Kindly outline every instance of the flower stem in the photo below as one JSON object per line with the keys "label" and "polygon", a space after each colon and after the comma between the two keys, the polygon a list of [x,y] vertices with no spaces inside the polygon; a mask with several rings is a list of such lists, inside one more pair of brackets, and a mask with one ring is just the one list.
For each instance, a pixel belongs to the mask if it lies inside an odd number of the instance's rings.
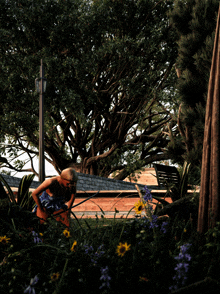
{"label": "flower stem", "polygon": [[61,277],[55,291],[54,290],[53,294],[58,294],[61,286],[62,281],[64,277],[64,273],[65,274],[68,263],[69,260],[67,258],[62,272],[62,273]]}

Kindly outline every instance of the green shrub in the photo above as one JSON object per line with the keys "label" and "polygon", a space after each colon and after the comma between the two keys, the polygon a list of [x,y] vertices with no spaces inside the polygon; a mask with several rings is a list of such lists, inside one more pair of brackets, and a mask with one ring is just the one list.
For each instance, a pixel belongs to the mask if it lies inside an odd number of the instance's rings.
{"label": "green shrub", "polygon": [[[178,218],[174,219],[155,216],[150,206],[150,200],[146,201],[148,214],[144,215],[144,211],[137,217],[130,219],[108,221],[103,217],[99,219],[72,219],[69,231],[53,218],[49,218],[43,225],[39,225],[38,219],[27,210],[20,208],[13,215],[8,211],[8,217],[0,227],[0,272],[1,278],[0,293],[47,293],[52,294],[77,292],[82,293],[105,293],[109,294],[118,293],[169,293],[177,288],[184,287],[204,279],[208,276],[213,279],[220,281],[219,275],[220,235],[219,225],[207,233],[205,241],[201,243],[196,231],[191,223]],[[28,219],[30,226],[26,226]]]}

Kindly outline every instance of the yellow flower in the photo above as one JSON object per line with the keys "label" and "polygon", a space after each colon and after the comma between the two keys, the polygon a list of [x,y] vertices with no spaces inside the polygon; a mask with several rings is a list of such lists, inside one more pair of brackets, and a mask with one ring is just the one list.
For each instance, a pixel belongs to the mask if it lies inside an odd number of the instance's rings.
{"label": "yellow flower", "polygon": [[6,235],[4,236],[0,236],[0,242],[3,244],[7,244],[9,242],[10,238],[7,238]]}
{"label": "yellow flower", "polygon": [[60,274],[59,273],[58,271],[57,273],[53,273],[50,277],[51,277],[51,281],[53,282],[59,279]]}
{"label": "yellow flower", "polygon": [[71,237],[70,233],[66,228],[63,232],[64,236],[67,238]]}
{"label": "yellow flower", "polygon": [[126,252],[126,251],[130,250],[130,246],[132,245],[128,245],[126,241],[124,244],[122,244],[121,241],[117,247],[116,254],[117,252],[118,256],[122,256],[123,257]]}
{"label": "yellow flower", "polygon": [[143,202],[140,200],[136,203],[135,204],[135,213],[137,214],[141,214],[141,213],[145,206]]}
{"label": "yellow flower", "polygon": [[43,233],[39,233],[40,236],[43,237]]}
{"label": "yellow flower", "polygon": [[77,241],[74,241],[74,242],[70,250],[74,252],[76,251],[77,245]]}

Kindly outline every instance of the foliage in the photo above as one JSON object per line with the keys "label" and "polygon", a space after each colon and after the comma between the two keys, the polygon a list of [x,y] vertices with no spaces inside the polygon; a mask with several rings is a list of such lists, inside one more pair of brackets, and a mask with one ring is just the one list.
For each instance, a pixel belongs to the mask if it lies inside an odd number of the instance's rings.
{"label": "foliage", "polygon": [[8,196],[2,184],[2,182],[0,182],[0,198],[1,200],[6,199],[8,199]]}
{"label": "foliage", "polygon": [[0,221],[0,266],[1,280],[0,289],[1,293],[72,293],[73,289],[82,293],[130,293],[134,291],[138,293],[146,292],[151,293],[169,293],[176,289],[189,286],[208,277],[219,282],[219,255],[220,241],[219,224],[214,228],[208,231],[203,243],[191,223],[182,220],[166,218],[157,218],[152,212],[149,194],[146,190],[143,200],[148,207],[148,214],[131,219],[113,220],[107,224],[105,218],[87,219],[79,219],[80,224],[73,219],[69,231],[51,217],[45,224],[40,226],[35,216],[24,210],[19,212],[23,214],[27,213],[30,223],[22,222],[18,210],[14,216],[14,223],[8,217],[7,226]]}
{"label": "foliage", "polygon": [[27,210],[32,211],[33,207],[33,206],[35,203],[29,191],[29,189],[33,180],[34,176],[34,174],[29,174],[31,175],[27,175],[23,176],[19,184],[18,192],[16,194],[16,198],[14,194],[14,193],[10,187],[7,182],[1,174],[0,177],[0,181],[3,182],[7,189],[8,193],[6,193],[8,200],[15,204]]}
{"label": "foliage", "polygon": [[[188,221],[190,219],[195,225],[197,221],[198,215],[199,193],[196,192],[195,185],[189,185],[188,181],[191,170],[191,164],[186,162],[185,162],[183,166],[179,171],[179,184],[166,182],[164,185],[166,189],[166,193],[164,197],[162,197],[155,195],[151,195],[152,199],[154,199],[158,202],[154,213],[158,216],[162,216],[167,215],[173,219],[177,218]],[[146,195],[146,190],[142,192]],[[167,199],[171,199],[171,204]],[[192,190],[189,194],[188,190]],[[148,189],[148,193],[150,193]]]}
{"label": "foliage", "polygon": [[186,1],[180,0],[174,1],[174,8],[170,15],[171,23],[176,32],[178,41],[178,57],[176,61],[176,67],[179,77],[176,84],[181,104],[177,117],[178,129],[178,136],[173,141],[170,146],[170,150],[175,156],[176,161],[181,163],[185,161],[190,162],[194,168],[200,172],[202,157],[202,152],[204,129],[206,100],[210,73],[217,15],[219,6],[219,1],[215,0],[190,0]]}
{"label": "foliage", "polygon": [[[24,151],[31,162],[38,153],[39,134],[38,129],[38,96],[34,89],[34,81],[39,75],[40,60],[43,59],[48,86],[45,96],[45,148],[46,158],[58,172],[70,165],[74,165],[82,171],[107,177],[116,170],[120,172],[116,178],[123,179],[133,171],[153,161],[170,158],[165,149],[168,143],[166,124],[172,118],[170,110],[175,104],[173,83],[176,77],[174,67],[176,52],[175,36],[172,31],[167,14],[168,10],[172,8],[173,1],[142,0],[138,1],[80,1],[62,1],[46,0],[20,1],[1,1],[0,8],[1,17],[0,22],[0,57],[1,75],[0,79],[1,119],[0,131],[1,151],[3,155],[7,150],[8,158],[4,156],[2,165],[18,171],[23,169],[24,163],[17,158]],[[37,174],[33,165],[29,170]],[[9,144],[4,145],[6,137]]]}
{"label": "foliage", "polygon": [[[168,283],[162,273],[158,271],[163,260],[167,260],[168,272],[172,269],[172,257],[169,253],[168,246],[163,249],[163,256],[159,258],[155,250],[155,242],[151,232],[146,221],[136,219],[117,223],[103,227],[101,220],[97,219],[96,224],[96,228],[89,229],[86,225],[79,227],[74,222],[70,230],[70,236],[63,233],[64,228],[52,220],[40,230],[34,229],[27,230],[23,229],[10,231],[1,230],[1,235],[9,238],[8,243],[4,245],[4,253],[1,257],[4,261],[0,267],[2,278],[1,285],[4,293],[13,289],[17,293],[22,293],[29,286],[34,287],[37,293],[43,293],[47,290],[48,293],[72,293],[72,289],[80,290],[80,293],[116,293],[119,291],[124,294],[131,289],[139,291],[147,286],[150,289],[154,289],[154,284],[158,283],[157,278],[161,276],[163,283],[162,290],[168,287]],[[169,243],[169,238],[161,232],[158,237],[164,245]],[[118,247],[123,247],[124,243],[126,248],[124,254],[120,254],[116,252]],[[70,251],[74,242],[78,243],[75,251]],[[38,283],[30,282],[34,278]],[[162,249],[162,248],[157,248],[158,252]],[[160,285],[155,286],[159,290]],[[145,239],[147,236],[149,244]],[[149,255],[151,256],[149,264]],[[158,264],[154,264],[156,260]],[[39,256],[42,258],[35,258]]]}
{"label": "foliage", "polygon": [[[189,185],[188,180],[190,172],[190,168],[191,164],[186,162],[184,162],[183,167],[180,168],[179,175],[179,179],[178,183],[168,182],[170,181],[164,182],[164,186],[166,190],[166,193],[164,198],[171,198],[171,199],[173,202],[182,198],[186,196],[189,188],[192,189],[194,189],[193,185]],[[164,204],[168,204],[169,203],[164,200],[162,202],[161,197],[153,196],[154,198]]]}
{"label": "foliage", "polygon": [[166,190],[167,188],[166,197],[171,197],[172,201],[174,201],[182,198],[186,196],[189,188],[188,181],[189,172],[191,163],[184,162],[183,166],[180,172],[179,173],[179,177],[180,179],[178,184],[174,184],[170,185],[169,184],[168,182],[165,186]]}

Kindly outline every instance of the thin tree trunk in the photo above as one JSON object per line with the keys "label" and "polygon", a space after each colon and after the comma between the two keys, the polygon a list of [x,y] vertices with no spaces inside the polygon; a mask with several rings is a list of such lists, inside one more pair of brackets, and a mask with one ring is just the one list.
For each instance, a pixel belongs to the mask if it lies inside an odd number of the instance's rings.
{"label": "thin tree trunk", "polygon": [[198,231],[201,233],[205,233],[210,227],[214,227],[217,221],[220,221],[220,162],[219,158],[220,148],[220,130],[219,121],[220,117],[219,110],[219,93],[220,71],[220,35],[219,31],[220,7],[219,5],[218,21],[217,19],[216,32],[213,53],[211,70],[210,74],[206,112],[204,136],[202,165],[201,182],[200,196],[198,220]]}

